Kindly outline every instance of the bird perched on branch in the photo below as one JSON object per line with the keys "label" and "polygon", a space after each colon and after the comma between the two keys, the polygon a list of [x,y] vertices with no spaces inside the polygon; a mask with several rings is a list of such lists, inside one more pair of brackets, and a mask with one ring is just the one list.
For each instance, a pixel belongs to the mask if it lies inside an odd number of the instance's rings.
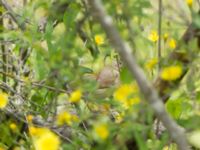
{"label": "bird perched on branch", "polygon": [[105,65],[100,71],[97,75],[96,79],[98,83],[100,89],[105,88],[110,88],[108,87],[119,85],[120,81],[120,74],[119,69],[120,71],[120,65],[115,61],[113,62],[111,62],[113,63],[109,65]]}
{"label": "bird perched on branch", "polygon": [[94,94],[96,98],[105,98],[111,96],[114,89],[114,88],[120,84],[120,66],[121,66],[118,62],[114,61],[110,64],[105,64],[103,68],[101,68],[99,72],[95,74],[86,74],[84,75],[84,79],[88,80],[92,81],[90,80],[96,81],[98,85],[98,89],[96,90],[95,94]]}

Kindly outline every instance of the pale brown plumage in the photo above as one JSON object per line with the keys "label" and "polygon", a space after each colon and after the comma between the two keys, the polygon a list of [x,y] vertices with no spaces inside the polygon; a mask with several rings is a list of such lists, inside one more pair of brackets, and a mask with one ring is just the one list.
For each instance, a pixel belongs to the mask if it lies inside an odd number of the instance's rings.
{"label": "pale brown plumage", "polygon": [[120,82],[120,78],[119,69],[116,63],[111,64],[113,65],[108,65],[103,68],[98,74],[96,79],[99,85],[100,90],[102,88],[107,88],[109,87],[118,85]]}
{"label": "pale brown plumage", "polygon": [[88,74],[84,76],[84,79],[91,80],[96,80],[96,81],[98,84],[98,88],[95,92],[95,97],[98,98],[103,98],[111,96],[113,92],[114,88],[120,84],[120,76],[119,67],[117,63],[115,62],[111,63],[113,64],[106,65],[96,74]]}

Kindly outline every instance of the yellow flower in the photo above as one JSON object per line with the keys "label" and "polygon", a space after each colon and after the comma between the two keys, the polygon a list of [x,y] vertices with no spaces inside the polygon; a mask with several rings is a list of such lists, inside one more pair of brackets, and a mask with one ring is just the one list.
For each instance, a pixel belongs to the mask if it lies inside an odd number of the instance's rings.
{"label": "yellow flower", "polygon": [[77,115],[71,115],[71,117],[72,121],[77,122],[79,122],[79,119]]}
{"label": "yellow flower", "polygon": [[186,0],[187,5],[190,7],[192,7],[193,1],[194,0]]}
{"label": "yellow flower", "polygon": [[148,37],[149,40],[153,42],[157,42],[159,37],[156,31],[152,31]]}
{"label": "yellow flower", "polygon": [[14,123],[11,123],[9,126],[12,131],[16,131],[17,127],[18,126]]}
{"label": "yellow flower", "polygon": [[0,93],[0,109],[5,108],[8,102],[8,95],[5,93]]}
{"label": "yellow flower", "polygon": [[163,36],[164,41],[166,41],[167,40],[169,36],[168,33],[165,33]]}
{"label": "yellow flower", "polygon": [[133,97],[133,93],[134,94],[138,92],[138,88],[137,85],[128,84],[124,84],[122,85],[115,91],[113,97],[114,95],[114,99],[115,99],[120,102],[121,102],[123,107],[126,109],[130,108],[133,105],[139,103],[139,101],[140,101],[138,97]]}
{"label": "yellow flower", "polygon": [[130,96],[133,92],[136,92],[138,90],[136,86],[134,86],[131,84],[124,84],[122,85],[116,90],[114,94],[114,98],[119,101],[123,101],[127,99],[129,95]]}
{"label": "yellow flower", "polygon": [[95,38],[95,43],[98,45],[102,45],[104,43],[104,39],[102,35],[97,35],[93,38]]}
{"label": "yellow flower", "polygon": [[147,69],[152,70],[158,62],[158,59],[157,58],[153,58],[147,62],[146,65],[145,65]]}
{"label": "yellow flower", "polygon": [[125,109],[126,108],[127,109],[134,105],[138,104],[140,102],[140,98],[139,97],[135,97],[133,98],[127,99],[123,105]]}
{"label": "yellow flower", "polygon": [[57,136],[47,128],[42,128],[31,126],[29,128],[29,134],[32,136],[33,140],[33,145],[34,143],[35,150],[57,150],[59,149],[60,141],[58,137],[59,136]]}
{"label": "yellow flower", "polygon": [[26,119],[27,119],[28,122],[32,122],[33,118],[33,115],[27,115]]}
{"label": "yellow flower", "polygon": [[60,145],[60,141],[59,137],[52,132],[48,129],[46,128],[41,129],[43,130],[42,134],[39,134],[41,135],[35,138],[33,136],[33,141],[35,148],[35,150],[59,150]]}
{"label": "yellow flower", "polygon": [[164,68],[161,72],[161,77],[163,80],[170,81],[175,80],[181,77],[182,73],[182,67],[177,65],[175,66],[171,66]]}
{"label": "yellow flower", "polygon": [[94,130],[97,136],[103,140],[108,139],[106,138],[110,135],[109,134],[108,128],[106,124],[98,124],[100,125],[95,126]]}
{"label": "yellow flower", "polygon": [[29,126],[29,134],[33,137],[39,137],[47,132],[49,132],[49,129],[47,128],[42,128],[33,126]]}
{"label": "yellow flower", "polygon": [[72,115],[68,112],[63,112],[59,114],[58,113],[57,119],[57,123],[58,125],[62,125],[66,123],[66,124],[71,125],[72,123]]}
{"label": "yellow flower", "polygon": [[173,49],[176,48],[176,41],[173,39],[172,38],[169,42],[169,47]]}
{"label": "yellow flower", "polygon": [[0,150],[6,150],[4,148],[0,147]]}
{"label": "yellow flower", "polygon": [[82,92],[79,90],[75,90],[77,91],[72,92],[69,98],[69,100],[71,103],[75,103],[79,102],[82,96]]}
{"label": "yellow flower", "polygon": [[33,136],[37,135],[38,132],[36,127],[32,126],[30,126],[29,129],[29,133],[32,137]]}

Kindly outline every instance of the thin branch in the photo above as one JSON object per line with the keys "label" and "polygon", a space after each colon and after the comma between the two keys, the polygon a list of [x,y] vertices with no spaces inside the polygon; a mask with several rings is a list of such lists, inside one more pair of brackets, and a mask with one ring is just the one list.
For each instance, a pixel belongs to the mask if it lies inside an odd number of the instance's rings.
{"label": "thin branch", "polygon": [[161,34],[162,28],[162,0],[159,0],[159,5],[158,3],[159,7],[159,11],[158,22],[158,33],[159,37],[158,42],[158,63],[159,61],[158,66],[158,71],[160,69],[160,65],[161,53],[161,36],[162,32]]}
{"label": "thin branch", "polygon": [[[41,84],[41,83],[37,81],[38,82],[31,82],[29,83],[35,87],[38,87],[45,88],[51,91],[62,93],[65,93],[70,94],[70,92],[66,90],[57,88],[56,87],[52,87],[47,85]],[[28,81],[25,81],[17,77],[10,74],[6,73],[2,71],[0,71],[0,74],[6,75],[8,77],[14,79],[14,80],[20,82],[25,83]]]}
{"label": "thin branch", "polygon": [[[20,40],[16,39],[18,40],[4,40],[0,39],[0,44],[11,44]],[[0,17],[0,19],[1,19],[1,18]]]}
{"label": "thin branch", "polygon": [[107,15],[102,4],[100,0],[88,0],[88,2],[91,7],[91,12],[93,15],[94,19],[98,19],[97,20],[101,25],[103,29],[104,29],[111,44],[119,54],[124,63],[126,64],[130,71],[132,75],[136,80],[140,89],[141,92],[154,111],[157,117],[163,124],[165,126],[174,142],[177,144],[179,149],[182,150],[186,150],[190,149],[188,144],[187,141],[184,129],[182,128],[178,125],[176,123],[167,113],[161,99],[158,95],[158,94],[150,83],[146,78],[143,71],[141,69],[137,64],[135,59],[132,55],[132,51],[129,45],[122,40],[118,32],[113,23],[113,21],[111,17]]}
{"label": "thin branch", "polygon": [[[159,10],[158,17],[158,33],[159,37],[158,42],[158,73],[159,73],[161,66],[161,42],[162,36],[161,38],[162,34],[162,0],[159,0],[158,5],[158,12]],[[159,131],[160,127],[160,122],[161,121],[157,120],[156,127],[156,133],[155,131],[157,138],[159,134],[157,134],[161,131]]]}
{"label": "thin branch", "polygon": [[47,89],[51,91],[62,93],[66,93],[69,94],[69,92],[63,89],[59,89],[55,87],[53,87],[46,85],[35,82],[32,82],[31,84],[36,87],[46,88]]}
{"label": "thin branch", "polygon": [[15,14],[15,13],[12,9],[8,4],[6,1],[2,0],[0,0],[0,4],[6,9],[13,20],[23,32],[26,28],[25,23],[26,22],[21,22],[19,19],[17,14]]}
{"label": "thin branch", "polygon": [[[34,117],[33,120],[33,122],[32,122],[34,126],[39,127],[47,127],[52,131],[58,135],[58,136],[72,144],[73,144],[73,142],[70,138],[63,134],[59,132],[59,128],[61,127],[54,127],[56,126],[52,127],[51,125],[52,124],[48,122],[41,119],[37,117]],[[2,111],[13,118],[14,118],[22,123],[24,123],[27,127],[29,126],[29,122],[26,120],[25,115],[19,112],[13,112],[12,110],[6,109],[4,110],[0,110]]]}
{"label": "thin branch", "polygon": [[[2,67],[5,73],[6,71],[7,73],[7,57],[6,53],[7,53],[5,44],[2,43],[1,46],[2,57],[3,67]],[[3,33],[4,30],[3,17],[0,19],[0,26],[3,28],[0,29],[0,33]],[[7,82],[7,78],[4,74],[3,76],[3,81],[6,82]],[[4,15],[2,14],[4,13],[0,12],[0,16]],[[3,40],[3,38],[0,39]],[[1,4],[0,6],[2,6]]]}
{"label": "thin branch", "polygon": [[200,8],[200,0],[197,0],[197,2]]}

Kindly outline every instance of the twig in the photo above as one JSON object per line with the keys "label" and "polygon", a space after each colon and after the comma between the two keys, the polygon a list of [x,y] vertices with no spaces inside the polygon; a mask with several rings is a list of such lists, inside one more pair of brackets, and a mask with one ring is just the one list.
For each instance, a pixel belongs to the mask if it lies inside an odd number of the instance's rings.
{"label": "twig", "polygon": [[[2,43],[1,46],[2,57],[3,67],[2,67],[5,73],[6,71],[7,73],[7,57],[6,53],[7,53],[5,44]],[[0,29],[0,33],[3,33],[4,30],[3,17],[0,19],[0,26],[3,28]],[[4,74],[3,76],[3,81],[6,82],[7,82],[7,78]],[[4,14],[1,12],[0,15],[1,16]],[[3,40],[3,38],[0,39]]]}
{"label": "twig", "polygon": [[[52,87],[47,85],[42,84],[38,82],[30,82],[30,84],[36,87],[46,88],[47,89],[51,91],[62,93],[65,93],[70,94],[70,92],[66,90],[57,88],[56,87]],[[6,75],[6,76],[11,78],[17,81],[24,83],[25,83],[27,82],[17,77],[10,74],[6,73],[2,71],[0,71],[0,74]]]}
{"label": "twig", "polygon": [[[56,129],[57,128],[59,129],[57,126],[56,128],[55,127],[50,126],[50,124],[43,120],[39,119],[36,117],[34,117],[33,121],[33,125],[39,127],[47,127],[52,131],[58,135],[58,136],[67,141],[68,141],[68,142],[73,144],[73,141],[69,138],[68,137],[63,135],[64,134],[58,133],[60,132]],[[12,110],[6,109],[4,110],[0,110],[2,111],[8,115],[14,118],[22,123],[23,123],[27,126],[29,125],[28,121],[25,119],[25,115],[18,112],[13,112]]]}
{"label": "twig", "polygon": [[11,44],[20,40],[16,39],[18,40],[2,40],[1,38],[0,43],[1,44]]}
{"label": "twig", "polygon": [[39,87],[45,88],[51,91],[62,93],[66,93],[69,94],[69,92],[63,89],[60,89],[46,85],[35,82],[30,83],[34,86]]}
{"label": "twig", "polygon": [[52,131],[58,135],[58,136],[72,144],[74,144],[74,143],[71,139],[66,136],[65,136],[57,131],[58,130],[52,129],[51,128]]}
{"label": "twig", "polygon": [[[158,43],[158,73],[159,73],[161,65],[161,41],[162,37],[161,39],[162,33],[162,0],[159,0],[158,7],[159,11],[158,16],[158,36],[159,34]],[[160,132],[159,128],[160,130],[159,125],[160,127],[160,122],[161,121],[157,120],[156,127],[156,133],[155,131],[157,138],[159,134],[158,133]]]}
{"label": "twig", "polygon": [[158,3],[159,7],[159,11],[158,22],[158,33],[159,37],[158,42],[158,63],[159,61],[158,66],[158,70],[160,70],[160,66],[161,52],[161,38],[162,24],[162,0],[159,0],[159,5]]}
{"label": "twig", "polygon": [[26,22],[22,22],[18,20],[18,17],[12,9],[8,4],[6,1],[2,0],[0,0],[0,4],[7,10],[13,20],[23,32],[26,28],[25,23]]}
{"label": "twig", "polygon": [[200,0],[197,0],[197,2],[200,8]]}
{"label": "twig", "polygon": [[183,128],[182,128],[178,125],[176,123],[167,113],[161,99],[158,95],[158,94],[150,83],[146,78],[143,71],[141,69],[136,63],[135,59],[132,55],[132,51],[129,45],[124,42],[121,38],[117,30],[113,24],[113,21],[111,17],[107,15],[102,4],[100,0],[88,0],[88,2],[91,7],[91,14],[92,12],[94,18],[99,22],[105,31],[109,40],[111,44],[119,54],[121,57],[124,63],[126,64],[130,71],[132,75],[136,80],[140,89],[141,92],[154,111],[157,117],[161,121],[168,131],[170,135],[173,140],[177,144],[179,149],[182,150],[186,150],[190,149],[186,139],[185,132]]}

